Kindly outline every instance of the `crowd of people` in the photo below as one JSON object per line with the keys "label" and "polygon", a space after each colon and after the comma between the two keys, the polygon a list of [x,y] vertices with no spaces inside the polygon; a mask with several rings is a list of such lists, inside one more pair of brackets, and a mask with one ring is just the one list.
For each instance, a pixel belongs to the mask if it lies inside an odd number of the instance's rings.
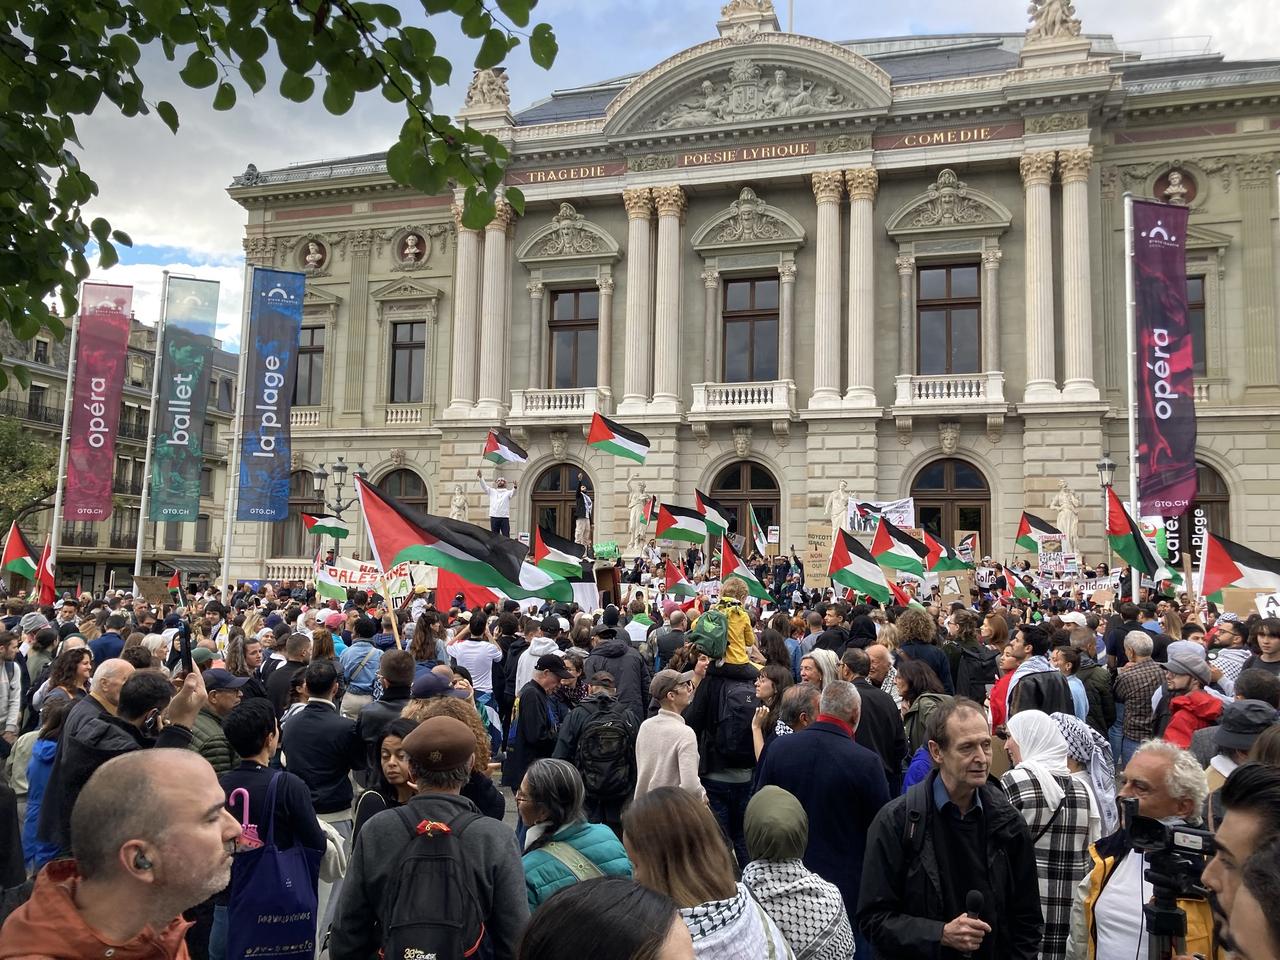
{"label": "crowd of people", "polygon": [[[738,576],[697,597],[666,597],[656,579],[626,584],[622,602],[597,609],[513,599],[474,610],[419,589],[397,605],[357,590],[344,603],[317,598],[308,588],[238,590],[227,605],[206,590],[179,607],[155,606],[125,592],[62,598],[47,608],[10,598],[0,633],[0,851],[0,960],[23,958],[484,957],[542,960],[580,955],[607,960],[919,958],[1106,960],[1146,955],[1152,862],[1173,854],[1183,867],[1174,897],[1186,921],[1178,956],[1280,958],[1280,784],[1280,620],[1199,609],[1182,596],[1094,606],[1081,596],[1013,599],[994,591],[944,605],[927,595],[889,608],[806,587],[796,560],[766,564],[776,602],[760,604]],[[1195,836],[1199,852],[1176,846],[1179,835]]]}

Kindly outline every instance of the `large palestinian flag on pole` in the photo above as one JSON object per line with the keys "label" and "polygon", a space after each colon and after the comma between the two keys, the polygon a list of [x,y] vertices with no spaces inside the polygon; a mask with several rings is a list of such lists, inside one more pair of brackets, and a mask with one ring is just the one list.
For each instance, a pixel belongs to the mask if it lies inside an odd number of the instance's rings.
{"label": "large palestinian flag on pole", "polygon": [[697,511],[664,503],[658,506],[656,533],[657,538],[698,543],[704,542],[708,531],[707,523],[703,515]]}
{"label": "large palestinian flag on pole", "polygon": [[518,445],[506,432],[496,429],[491,429],[488,434],[483,454],[484,459],[496,464],[511,463],[525,463],[528,459],[528,454],[526,450]]}
{"label": "large palestinian flag on pole", "polygon": [[1128,564],[1150,579],[1157,581],[1166,579],[1181,582],[1181,575],[1174,569],[1169,567],[1124,507],[1112,487],[1107,487],[1107,534],[1112,551]]}
{"label": "large palestinian flag on pole", "polygon": [[665,562],[665,578],[664,587],[667,594],[674,596],[692,597],[696,595],[696,589],[685,576],[682,571],[668,558]]}
{"label": "large palestinian flag on pole", "polygon": [[728,532],[729,523],[725,509],[716,501],[695,488],[695,504],[697,509],[703,516],[705,520],[708,534],[722,536]]}
{"label": "large palestinian flag on pole", "polygon": [[766,555],[767,547],[767,537],[755,514],[753,506],[748,502],[748,540],[753,546],[757,554],[762,557]]}
{"label": "large palestinian flag on pole", "polygon": [[928,531],[922,530],[924,544],[927,550],[926,563],[925,567],[927,571],[940,573],[972,569],[974,565],[961,559],[956,549],[942,541],[930,535]]}
{"label": "large palestinian flag on pole", "polygon": [[1200,567],[1200,594],[1208,597],[1227,587],[1273,591],[1280,591],[1280,559],[1265,556],[1242,545],[1206,532]]}
{"label": "large palestinian flag on pole", "polygon": [[4,570],[18,575],[28,580],[34,580],[36,573],[36,557],[31,546],[15,521],[11,525],[4,547],[3,557],[0,563]]}
{"label": "large palestinian flag on pole", "polygon": [[857,592],[874,598],[883,605],[891,602],[892,594],[884,574],[876,560],[862,544],[846,530],[836,530],[828,572],[832,581]]}
{"label": "large palestinian flag on pole", "polygon": [[329,536],[338,539],[346,538],[350,532],[350,526],[339,517],[331,515],[313,515],[302,512],[301,519],[308,532],[314,535]]}
{"label": "large palestinian flag on pole", "polygon": [[644,463],[650,447],[649,439],[642,434],[594,412],[587,440],[588,446],[611,453],[616,456],[632,460],[638,463]]}
{"label": "large palestinian flag on pole", "polygon": [[535,528],[532,552],[534,565],[551,574],[568,579],[578,578],[582,573],[582,561],[585,555],[585,547],[553,533],[545,527],[540,525]]}
{"label": "large palestinian flag on pole", "polygon": [[573,587],[562,577],[557,577],[527,561],[528,549],[517,540],[498,535],[466,522],[420,513],[384,493],[361,478],[356,478],[357,490],[375,560],[383,572],[408,559],[447,570],[478,586],[496,587],[508,596],[517,599],[536,597],[566,602],[573,600]]}
{"label": "large palestinian flag on pole", "polygon": [[1040,542],[1043,537],[1050,536],[1062,536],[1061,531],[1042,519],[1023,511],[1015,540],[1016,545],[1025,551],[1038,554],[1040,550]]}
{"label": "large palestinian flag on pole", "polygon": [[759,599],[774,602],[773,597],[750,569],[741,560],[737,555],[727,537],[722,539],[722,556],[721,575],[723,580],[735,577],[741,579],[747,584],[749,594]]}
{"label": "large palestinian flag on pole", "polygon": [[870,553],[878,564],[893,569],[917,575],[923,575],[928,552],[926,546],[895,525],[882,515],[878,520],[877,527],[870,549]]}

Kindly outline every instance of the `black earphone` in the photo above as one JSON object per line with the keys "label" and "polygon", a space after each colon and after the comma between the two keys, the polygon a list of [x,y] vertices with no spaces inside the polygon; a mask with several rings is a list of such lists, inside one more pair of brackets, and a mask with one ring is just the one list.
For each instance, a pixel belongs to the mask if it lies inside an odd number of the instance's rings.
{"label": "black earphone", "polygon": [[135,855],[133,863],[136,869],[145,870],[153,869],[153,864],[141,851]]}

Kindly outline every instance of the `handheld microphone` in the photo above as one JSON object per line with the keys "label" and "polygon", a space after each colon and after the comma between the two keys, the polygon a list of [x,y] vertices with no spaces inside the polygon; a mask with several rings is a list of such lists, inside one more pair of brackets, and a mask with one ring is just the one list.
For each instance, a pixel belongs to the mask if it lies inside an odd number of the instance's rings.
{"label": "handheld microphone", "polygon": [[[971,919],[981,919],[981,914],[984,904],[984,897],[981,891],[975,890],[970,890],[966,896],[966,916]],[[972,952],[966,951],[961,955],[967,958],[972,956]]]}

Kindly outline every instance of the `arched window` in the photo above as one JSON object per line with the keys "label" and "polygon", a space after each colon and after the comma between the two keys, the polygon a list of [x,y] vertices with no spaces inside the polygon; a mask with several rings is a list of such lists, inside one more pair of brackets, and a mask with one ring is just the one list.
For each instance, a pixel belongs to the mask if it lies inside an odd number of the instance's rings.
{"label": "arched window", "polygon": [[413,471],[406,469],[398,469],[386,475],[377,485],[380,490],[404,504],[422,513],[428,512],[429,501],[424,481]]}
{"label": "arched window", "polygon": [[982,473],[970,463],[957,459],[939,459],[927,464],[917,473],[911,488],[911,496],[915,499],[916,526],[954,546],[964,533],[975,532],[979,533],[981,550],[985,553],[994,553],[990,530],[990,490]]}
{"label": "arched window", "polygon": [[1197,495],[1191,506],[1190,511],[1193,515],[1201,514],[1207,523],[1209,530],[1215,534],[1230,538],[1229,526],[1230,500],[1229,490],[1224,479],[1215,469],[1201,462],[1197,462]]}
{"label": "arched window", "polygon": [[[588,494],[594,498],[594,489],[590,476],[575,464],[561,463],[549,467],[541,473],[535,483],[531,497],[533,520],[534,526],[543,526],[559,536],[572,539],[574,532],[574,519],[573,514],[576,491],[579,483],[585,484]],[[595,510],[592,509],[592,519],[595,524]]]}
{"label": "arched window", "polygon": [[[748,534],[748,504],[753,509],[762,532],[767,534],[769,526],[780,526],[780,488],[773,474],[765,466],[749,461],[739,461],[726,466],[716,477],[708,494],[725,509],[730,526],[729,532],[745,538]],[[754,552],[753,546],[747,543],[743,549],[749,553]]]}
{"label": "arched window", "polygon": [[301,470],[292,472],[290,479],[289,505],[287,518],[272,525],[272,556],[283,558],[298,558],[315,556],[320,538],[307,534],[301,520],[301,513],[321,514],[325,513],[323,502],[316,498],[313,487],[313,476],[310,471]]}

